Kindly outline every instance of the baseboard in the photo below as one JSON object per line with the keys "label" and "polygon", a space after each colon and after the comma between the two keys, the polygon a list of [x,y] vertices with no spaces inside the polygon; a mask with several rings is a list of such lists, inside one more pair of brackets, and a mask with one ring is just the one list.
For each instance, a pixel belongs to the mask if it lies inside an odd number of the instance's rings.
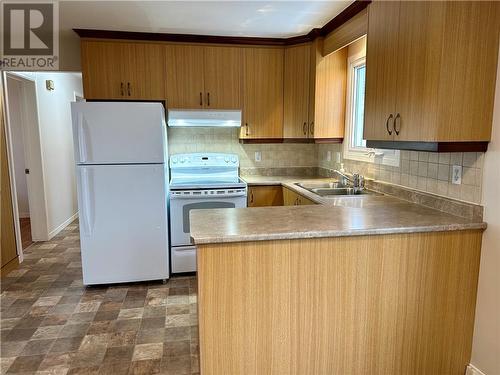
{"label": "baseboard", "polygon": [[49,240],[53,238],[55,236],[70,224],[78,217],[78,212],[77,212],[56,228],[53,230],[49,232]]}
{"label": "baseboard", "polygon": [[485,373],[478,369],[474,366],[471,364],[470,363],[467,367],[465,375],[486,375]]}

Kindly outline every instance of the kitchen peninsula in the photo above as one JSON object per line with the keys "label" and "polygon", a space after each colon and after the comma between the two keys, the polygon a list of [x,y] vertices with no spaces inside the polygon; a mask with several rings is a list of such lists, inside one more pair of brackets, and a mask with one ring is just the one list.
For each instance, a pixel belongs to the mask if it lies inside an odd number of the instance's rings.
{"label": "kitchen peninsula", "polygon": [[[198,268],[200,351],[200,371],[206,374],[405,374],[462,374],[470,358],[482,233],[486,226],[481,220],[459,217],[382,194],[353,197],[316,198],[316,205],[235,209],[200,210],[191,212],[191,236],[198,249]],[[289,181],[282,184],[312,200],[315,196]]]}

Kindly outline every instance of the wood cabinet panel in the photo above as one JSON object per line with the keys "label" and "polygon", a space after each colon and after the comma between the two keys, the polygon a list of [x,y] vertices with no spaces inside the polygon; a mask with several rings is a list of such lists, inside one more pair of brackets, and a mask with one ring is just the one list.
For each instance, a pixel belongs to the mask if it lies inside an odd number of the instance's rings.
{"label": "wood cabinet panel", "polygon": [[81,45],[82,73],[84,96],[88,99],[119,99],[123,98],[124,90],[121,74],[122,55],[121,44],[113,42],[90,41],[82,40]]}
{"label": "wood cabinet panel", "polygon": [[[364,138],[371,140],[393,140],[393,135],[392,127],[396,109],[396,101],[395,94],[397,85],[396,78],[398,63],[398,39],[400,2],[382,1],[376,1],[369,4],[368,17],[367,52],[366,63],[366,78],[364,120]],[[386,130],[386,123],[390,130]]]}
{"label": "wood cabinet panel", "polygon": [[203,107],[204,83],[204,58],[203,47],[192,45],[165,45],[166,71],[166,88],[167,106],[170,108],[177,108],[194,109]]}
{"label": "wood cabinet panel", "polygon": [[343,48],[327,56],[323,57],[316,67],[315,108],[315,117],[313,134],[315,139],[330,138],[344,138],[345,118],[346,92],[347,68],[347,48]]}
{"label": "wood cabinet panel", "polygon": [[242,85],[243,63],[243,48],[235,47],[204,47],[204,107],[212,109],[242,109]]}
{"label": "wood cabinet panel", "polygon": [[283,134],[284,138],[309,138],[309,106],[310,74],[311,44],[296,46],[286,48],[284,52],[284,111]]}
{"label": "wood cabinet panel", "polygon": [[282,188],[283,192],[283,206],[302,205],[311,205],[316,204],[316,203],[309,199],[287,188],[284,187]]}
{"label": "wood cabinet panel", "polygon": [[255,48],[251,47],[244,50],[244,120],[240,135],[240,138],[248,139],[257,138],[283,138],[283,64],[284,52],[282,48]]}
{"label": "wood cabinet panel", "polygon": [[[480,258],[482,230],[404,234],[198,245],[198,295],[201,374],[356,374],[360,375],[443,374],[463,374],[470,360]],[[219,289],[217,285],[231,285]]]}
{"label": "wood cabinet panel", "polygon": [[250,186],[248,189],[248,207],[280,206],[284,205],[283,204],[283,193],[281,185],[274,186]]}
{"label": "wood cabinet panel", "polygon": [[[372,2],[368,8],[369,20],[368,25],[364,139],[372,140],[385,140],[423,142],[477,142],[490,140],[497,68],[500,27],[500,2],[409,2]],[[393,119],[389,123],[389,133],[384,125],[391,114]]]}
{"label": "wood cabinet panel", "polygon": [[165,50],[164,45],[148,43],[137,43],[133,45],[133,50],[135,65],[129,67],[130,76],[132,77],[131,88],[131,97],[138,99],[165,100],[165,85],[166,79],[165,62]]}

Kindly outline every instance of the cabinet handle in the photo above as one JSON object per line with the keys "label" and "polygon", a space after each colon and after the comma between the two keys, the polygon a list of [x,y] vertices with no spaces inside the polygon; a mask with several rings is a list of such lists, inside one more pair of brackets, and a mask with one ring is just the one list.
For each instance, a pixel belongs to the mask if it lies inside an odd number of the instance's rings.
{"label": "cabinet handle", "polygon": [[245,123],[245,135],[248,136],[249,136],[249,127],[248,123]]}
{"label": "cabinet handle", "polygon": [[120,84],[121,97],[122,96],[124,96],[124,85],[122,81]]}
{"label": "cabinet handle", "polygon": [[303,132],[305,136],[307,133],[307,122],[304,122],[303,125]]}
{"label": "cabinet handle", "polygon": [[392,135],[392,130],[389,129],[389,121],[394,117],[392,116],[394,115],[390,114],[386,121],[386,128],[389,135]]}
{"label": "cabinet handle", "polygon": [[314,135],[314,121],[310,123],[309,131],[311,135]]}
{"label": "cabinet handle", "polygon": [[207,106],[210,106],[210,93],[207,93]]}
{"label": "cabinet handle", "polygon": [[400,129],[397,129],[396,124],[397,126],[397,120],[401,118],[400,114],[398,112],[395,118],[394,119],[393,125],[394,133],[395,131],[396,135],[399,135],[400,131]]}
{"label": "cabinet handle", "polygon": [[295,201],[294,205],[299,205],[299,198],[297,197]]}
{"label": "cabinet handle", "polygon": [[252,193],[251,191],[250,199],[250,203],[253,203],[254,201],[253,191]]}
{"label": "cabinet handle", "polygon": [[203,98],[202,93],[201,91],[199,95],[200,97],[200,103],[199,101],[201,107],[203,104]]}
{"label": "cabinet handle", "polygon": [[127,84],[127,88],[128,96],[131,96],[131,86],[129,81]]}

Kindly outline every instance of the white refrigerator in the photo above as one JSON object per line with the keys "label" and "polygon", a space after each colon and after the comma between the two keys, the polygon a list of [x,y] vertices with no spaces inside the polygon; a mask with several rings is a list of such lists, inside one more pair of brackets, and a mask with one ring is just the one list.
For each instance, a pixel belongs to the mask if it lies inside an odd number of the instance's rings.
{"label": "white refrigerator", "polygon": [[169,278],[169,251],[167,198],[168,194],[168,161],[165,111],[162,104],[141,102],[73,102],[72,107],[73,133],[75,153],[83,278],[84,285],[130,282]]}

